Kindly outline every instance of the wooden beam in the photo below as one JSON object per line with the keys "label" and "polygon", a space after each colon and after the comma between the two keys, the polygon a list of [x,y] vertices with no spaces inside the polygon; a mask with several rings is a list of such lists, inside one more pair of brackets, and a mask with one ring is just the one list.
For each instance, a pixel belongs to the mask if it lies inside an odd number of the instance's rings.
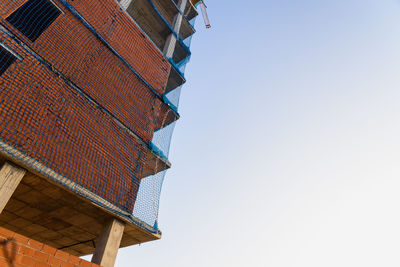
{"label": "wooden beam", "polygon": [[26,170],[23,169],[12,164],[13,163],[6,162],[2,167],[0,170],[0,213],[1,213],[13,194],[23,177],[26,173]]}
{"label": "wooden beam", "polygon": [[92,262],[100,265],[103,267],[113,267],[114,265],[124,230],[125,224],[121,221],[116,219],[112,219],[111,221],[106,224],[100,236],[94,253],[92,258]]}

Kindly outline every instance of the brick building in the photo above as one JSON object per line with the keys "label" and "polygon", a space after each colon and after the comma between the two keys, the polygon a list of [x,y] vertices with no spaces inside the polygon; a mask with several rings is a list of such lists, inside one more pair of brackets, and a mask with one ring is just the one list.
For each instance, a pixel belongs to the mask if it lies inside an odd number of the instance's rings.
{"label": "brick building", "polygon": [[[92,261],[102,266],[113,266],[118,248],[159,239],[161,235],[157,222],[159,196],[165,172],[171,165],[167,157],[174,124],[179,117],[178,109],[180,89],[185,82],[184,69],[190,57],[190,41],[194,32],[193,23],[198,13],[195,6],[199,1],[179,0],[5,0],[0,2],[0,164],[0,232],[3,239],[19,236],[27,239],[26,243],[13,240],[3,244],[4,252],[0,258],[15,265],[29,266],[28,262],[51,266],[50,258],[60,266],[56,253],[70,255],[72,262],[63,259],[65,265],[86,266],[86,262],[73,257],[95,253]],[[36,257],[45,246],[53,249],[38,261]],[[39,244],[41,248],[31,248],[29,242]],[[12,253],[13,243],[19,248]]]}

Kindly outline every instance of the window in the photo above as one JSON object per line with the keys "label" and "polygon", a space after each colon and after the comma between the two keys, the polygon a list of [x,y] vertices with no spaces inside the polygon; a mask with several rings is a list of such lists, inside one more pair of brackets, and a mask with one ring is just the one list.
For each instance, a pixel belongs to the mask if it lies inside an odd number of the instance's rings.
{"label": "window", "polygon": [[8,17],[6,20],[33,42],[50,26],[61,13],[60,9],[56,6],[49,0],[29,0],[23,5]]}
{"label": "window", "polygon": [[16,59],[16,57],[9,51],[0,44],[0,74],[1,76]]}

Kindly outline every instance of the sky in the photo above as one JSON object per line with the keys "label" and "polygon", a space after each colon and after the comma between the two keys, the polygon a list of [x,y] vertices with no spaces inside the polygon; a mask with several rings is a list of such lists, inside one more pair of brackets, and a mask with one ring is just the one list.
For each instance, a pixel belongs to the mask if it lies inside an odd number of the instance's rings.
{"label": "sky", "polygon": [[400,0],[291,0],[215,1],[207,0],[212,29],[206,30],[200,17],[197,21],[197,32],[192,41],[192,58],[186,69],[187,82],[182,92],[179,112],[181,117],[176,126],[169,158],[173,166],[166,176],[160,202],[159,226],[163,233],[161,240],[119,250],[116,266],[165,267],[301,267],[400,266],[400,122]]}

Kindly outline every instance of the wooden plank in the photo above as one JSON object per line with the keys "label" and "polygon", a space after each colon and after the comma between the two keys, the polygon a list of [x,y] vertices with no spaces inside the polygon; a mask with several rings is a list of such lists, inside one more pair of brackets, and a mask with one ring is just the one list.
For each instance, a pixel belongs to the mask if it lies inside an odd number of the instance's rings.
{"label": "wooden plank", "polygon": [[96,248],[92,258],[92,262],[100,265],[103,267],[113,267],[115,262],[115,261],[121,241],[125,226],[125,224],[121,221],[116,219],[112,219],[105,227],[102,232],[96,245]]}
{"label": "wooden plank", "polygon": [[26,170],[23,169],[12,164],[6,161],[0,171],[0,213],[1,213],[19,184],[23,177],[26,173]]}

